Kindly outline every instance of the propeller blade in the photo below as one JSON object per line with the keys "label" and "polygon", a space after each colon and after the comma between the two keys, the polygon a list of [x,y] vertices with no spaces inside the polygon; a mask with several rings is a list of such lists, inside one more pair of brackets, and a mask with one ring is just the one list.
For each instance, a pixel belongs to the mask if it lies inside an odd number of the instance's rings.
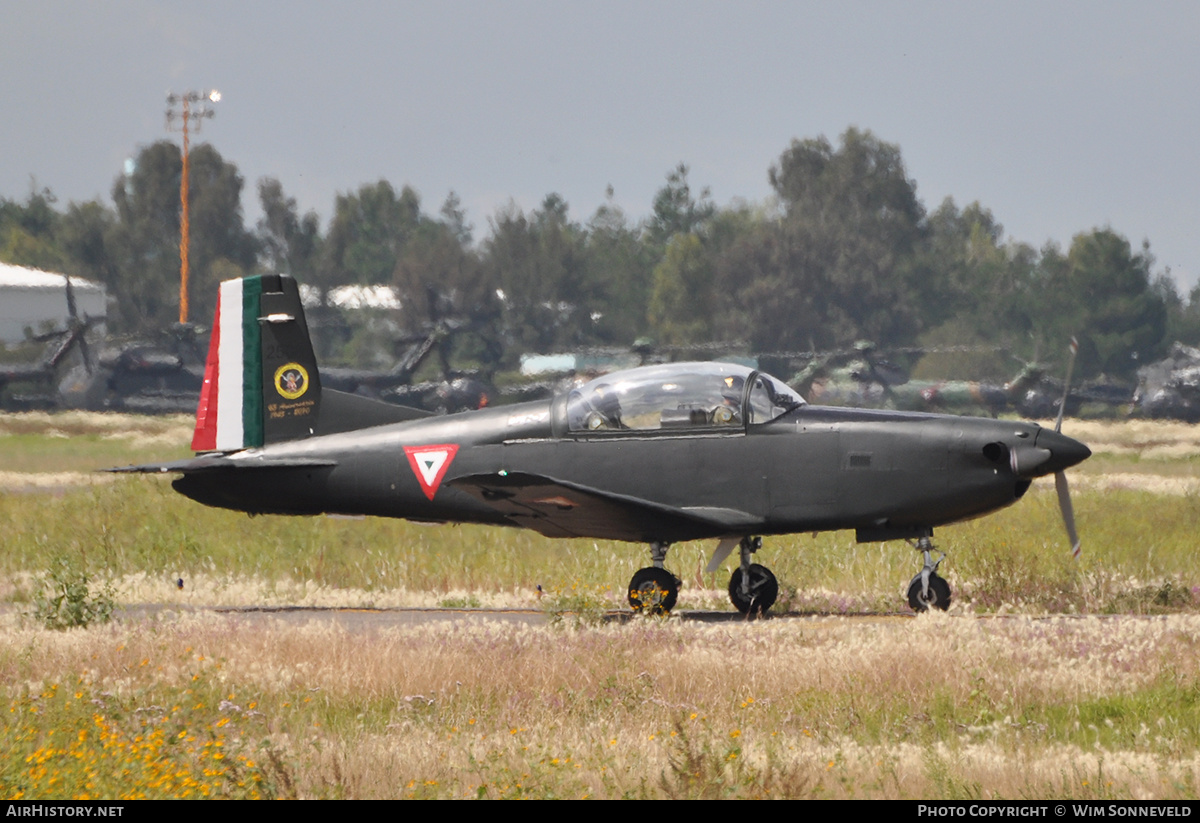
{"label": "propeller blade", "polygon": [[1073,508],[1070,496],[1068,482],[1064,471],[1057,471],[1055,475],[1055,482],[1061,511],[1068,535],[1072,545],[1072,553],[1075,560],[1079,560],[1081,553],[1081,543],[1076,530]]}
{"label": "propeller blade", "polygon": [[1069,395],[1070,385],[1073,369],[1078,351],[1078,342],[1074,335],[1071,339],[1069,347],[1071,353],[1065,382],[1063,395],[1059,405],[1059,409],[1055,424],[1055,432],[1061,432],[1061,427],[1066,403]]}

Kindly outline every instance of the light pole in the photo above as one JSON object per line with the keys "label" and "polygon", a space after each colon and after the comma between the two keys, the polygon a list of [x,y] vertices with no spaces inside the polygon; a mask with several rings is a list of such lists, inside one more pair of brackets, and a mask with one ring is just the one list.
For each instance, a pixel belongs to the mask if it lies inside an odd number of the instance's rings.
{"label": "light pole", "polygon": [[205,92],[190,91],[180,94],[170,92],[167,96],[168,107],[166,114],[168,130],[173,130],[175,118],[180,118],[182,122],[183,145],[182,156],[182,170],[180,194],[181,206],[180,265],[181,279],[180,290],[179,323],[186,323],[188,318],[188,282],[189,264],[188,260],[189,230],[189,119],[196,118],[195,131],[199,132],[204,118],[214,117],[214,110],[208,107],[207,102],[216,103],[222,98],[216,89]]}

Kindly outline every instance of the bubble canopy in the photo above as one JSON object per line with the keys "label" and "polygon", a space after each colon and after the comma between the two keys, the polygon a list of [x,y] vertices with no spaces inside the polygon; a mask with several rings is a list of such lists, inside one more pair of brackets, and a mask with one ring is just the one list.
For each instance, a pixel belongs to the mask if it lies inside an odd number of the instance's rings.
{"label": "bubble canopy", "polygon": [[636,430],[727,428],[766,423],[805,403],[802,397],[777,378],[737,364],[714,362],[688,362],[649,366],[603,375],[569,392],[567,400],[568,429],[573,432]]}

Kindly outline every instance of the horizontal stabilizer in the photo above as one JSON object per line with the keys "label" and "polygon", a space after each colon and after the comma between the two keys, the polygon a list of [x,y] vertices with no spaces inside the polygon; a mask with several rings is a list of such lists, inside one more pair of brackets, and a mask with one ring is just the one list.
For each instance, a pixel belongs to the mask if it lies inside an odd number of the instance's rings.
{"label": "horizontal stabilizer", "polygon": [[534,530],[548,537],[570,537],[585,536],[638,542],[677,541],[720,535],[729,530],[727,524],[704,513],[694,513],[636,498],[611,493],[551,478],[523,473],[467,475],[447,482],[450,486],[469,494],[506,516],[515,524]]}
{"label": "horizontal stabilizer", "polygon": [[322,414],[316,425],[314,433],[320,435],[351,431],[381,425],[403,422],[432,416],[431,412],[416,408],[397,405],[366,397],[325,388],[322,399]]}

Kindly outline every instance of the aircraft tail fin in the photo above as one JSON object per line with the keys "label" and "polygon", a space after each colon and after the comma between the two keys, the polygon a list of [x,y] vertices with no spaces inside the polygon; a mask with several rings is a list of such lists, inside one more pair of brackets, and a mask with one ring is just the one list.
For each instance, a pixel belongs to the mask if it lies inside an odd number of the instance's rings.
{"label": "aircraft tail fin", "polygon": [[258,275],[221,282],[192,445],[194,452],[231,451],[314,435],[321,403],[321,382],[296,281],[288,275]]}

